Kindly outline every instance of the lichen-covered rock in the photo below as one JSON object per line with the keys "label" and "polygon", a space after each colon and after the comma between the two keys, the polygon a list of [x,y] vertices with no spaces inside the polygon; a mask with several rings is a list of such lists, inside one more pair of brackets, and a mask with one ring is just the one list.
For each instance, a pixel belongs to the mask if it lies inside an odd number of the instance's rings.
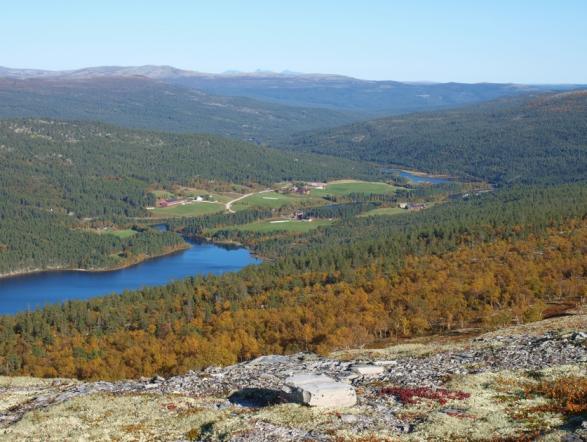
{"label": "lichen-covered rock", "polygon": [[286,386],[291,387],[291,396],[294,401],[313,407],[351,407],[355,405],[357,401],[355,389],[351,385],[341,382],[337,382],[325,375],[305,374],[290,376],[285,382]]}

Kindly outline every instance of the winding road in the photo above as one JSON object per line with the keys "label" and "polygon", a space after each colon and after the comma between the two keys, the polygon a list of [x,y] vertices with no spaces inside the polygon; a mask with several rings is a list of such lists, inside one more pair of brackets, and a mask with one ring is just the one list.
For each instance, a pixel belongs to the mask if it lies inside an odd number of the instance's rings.
{"label": "winding road", "polygon": [[226,210],[230,213],[235,213],[235,211],[231,209],[232,204],[251,196],[257,194],[261,194],[266,193],[273,192],[273,189],[266,189],[259,192],[254,192],[243,195],[237,198],[226,203],[225,206]]}

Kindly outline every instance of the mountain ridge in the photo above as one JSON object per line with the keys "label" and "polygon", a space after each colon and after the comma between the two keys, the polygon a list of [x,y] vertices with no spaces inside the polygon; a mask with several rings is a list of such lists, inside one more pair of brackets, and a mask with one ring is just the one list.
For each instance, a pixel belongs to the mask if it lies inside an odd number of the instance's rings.
{"label": "mountain ridge", "polygon": [[372,117],[446,108],[532,92],[566,90],[578,85],[531,85],[508,83],[492,83],[422,82],[367,80],[336,74],[258,71],[250,72],[231,71],[223,73],[207,73],[176,68],[171,66],[145,65],[141,66],[102,66],[60,71],[6,68],[0,66],[0,78],[27,79],[56,79],[67,80],[118,77],[130,78],[143,77],[205,92],[209,94],[228,97],[245,97],[261,101],[290,106],[320,108],[357,113]]}

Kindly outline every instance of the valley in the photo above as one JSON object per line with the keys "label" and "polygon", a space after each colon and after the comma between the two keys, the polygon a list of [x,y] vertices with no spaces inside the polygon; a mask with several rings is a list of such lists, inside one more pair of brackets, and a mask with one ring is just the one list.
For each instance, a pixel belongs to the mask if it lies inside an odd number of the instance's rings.
{"label": "valley", "polygon": [[[0,292],[0,296],[4,301],[1,312],[14,312],[39,307],[49,302],[78,299],[138,289],[148,286],[165,284],[190,276],[195,272],[203,274],[233,271],[245,265],[256,264],[261,262],[253,258],[242,260],[244,249],[228,250],[222,255],[218,247],[193,243],[204,240],[222,244],[255,246],[239,234],[269,235],[302,235],[320,227],[327,227],[349,216],[375,216],[405,213],[427,207],[425,202],[413,205],[404,201],[395,194],[400,189],[408,193],[408,189],[382,182],[371,182],[356,180],[338,180],[327,182],[279,182],[268,188],[258,185],[246,186],[225,182],[198,180],[199,188],[172,184],[168,190],[151,190],[155,207],[146,207],[148,216],[128,218],[118,217],[117,221],[94,218],[81,219],[76,230],[85,234],[131,242],[145,235],[184,235],[183,222],[194,218],[206,219],[207,215],[223,216],[248,211],[261,211],[260,216],[248,223],[206,228],[189,238],[185,237],[176,244],[148,254],[122,254],[106,268],[39,268],[6,273]],[[173,229],[161,228],[162,223],[171,223]],[[199,252],[200,249],[209,250],[208,255]],[[123,227],[132,223],[133,228]],[[217,263],[217,256],[223,256]],[[231,258],[233,253],[238,259]]]}
{"label": "valley", "polygon": [[[504,388],[491,372],[514,380],[510,370],[535,370],[561,384],[570,381],[558,371],[571,364],[578,380],[585,378],[577,366],[583,359],[582,322],[563,336],[546,334],[538,338],[494,338],[497,345],[506,342],[527,358],[510,363],[510,350],[494,353],[472,341],[461,348],[463,339],[583,311],[586,298],[587,190],[584,116],[587,102],[585,91],[549,92],[500,86],[474,96],[443,100],[423,112],[397,115],[385,108],[368,110],[359,118],[348,114],[366,95],[338,111],[325,107],[308,111],[283,94],[280,102],[253,103],[254,98],[215,96],[194,89],[180,72],[173,81],[110,76],[106,67],[98,79],[94,70],[75,74],[85,78],[12,78],[6,85],[0,115],[23,118],[0,119],[0,318],[0,376],[62,379],[74,406],[105,394],[104,414],[113,400],[123,408],[134,400],[143,413],[145,395],[156,393],[155,401],[176,405],[165,388],[178,385],[213,396],[212,403],[240,410],[247,432],[261,421],[265,433],[306,435],[308,429],[290,417],[299,412],[322,431],[356,439],[374,433],[418,437],[432,430],[441,438],[491,428],[508,435],[483,407],[497,407],[517,435],[532,434],[533,424],[511,416],[483,394],[481,384],[490,378],[492,393]],[[353,388],[360,403],[332,421],[317,420],[311,409],[289,402],[248,413],[227,398],[244,390],[244,403],[259,401],[283,379],[283,366],[320,373]],[[15,406],[0,409],[0,434],[37,434],[27,424],[30,415],[50,429],[55,425],[52,413],[62,405],[69,416],[78,414],[37,379],[22,381],[34,397],[24,406],[11,395],[22,390],[7,382],[0,395]],[[205,416],[230,424],[231,419],[181,388],[191,418],[175,420],[172,435],[213,439],[225,432]],[[394,356],[399,351],[413,370],[377,369],[381,354]],[[279,367],[269,364],[270,384],[250,368],[263,361],[281,360]],[[430,402],[431,420],[421,414],[410,393]],[[577,420],[577,412],[556,408],[558,422]],[[380,373],[375,385],[365,377],[354,377],[355,368]],[[543,341],[563,356],[538,356]],[[364,431],[351,432],[354,415],[366,422]],[[104,436],[106,419],[92,425],[97,438]],[[429,354],[433,341],[455,347]],[[468,421],[470,415],[484,416],[483,426]],[[142,438],[143,429],[125,427],[128,433]],[[482,407],[465,395],[485,397]],[[159,424],[145,427],[145,431],[163,432]],[[63,107],[63,99],[76,96],[72,106]],[[536,392],[551,400],[542,383]],[[49,411],[40,421],[36,412],[46,407]],[[50,404],[35,392],[48,391]],[[253,374],[242,383],[242,369]],[[453,434],[454,418],[462,422]]]}
{"label": "valley", "polygon": [[587,34],[585,1],[479,2],[300,1],[128,2],[105,0],[98,2],[3,2],[0,32],[0,442],[587,442]]}

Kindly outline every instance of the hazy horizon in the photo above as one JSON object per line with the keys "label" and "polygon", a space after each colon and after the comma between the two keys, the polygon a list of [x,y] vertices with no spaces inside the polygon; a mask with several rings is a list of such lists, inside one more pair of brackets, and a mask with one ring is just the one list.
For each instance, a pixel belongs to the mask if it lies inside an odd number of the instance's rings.
{"label": "hazy horizon", "polygon": [[411,83],[416,84],[441,84],[451,83],[474,84],[514,84],[535,86],[548,85],[571,85],[584,86],[587,82],[583,83],[571,83],[567,82],[549,83],[533,83],[480,81],[476,82],[458,81],[438,81],[431,79],[405,79],[389,78],[373,80],[375,79],[362,78],[335,72],[303,72],[286,69],[280,71],[276,70],[259,68],[254,70],[247,71],[239,69],[230,69],[219,72],[212,72],[199,69],[192,69],[179,66],[151,63],[141,65],[117,65],[113,64],[81,66],[68,69],[48,69],[28,66],[24,67],[0,65],[0,69],[20,70],[25,71],[66,72],[75,72],[89,69],[110,68],[143,68],[147,67],[160,68],[171,68],[195,73],[205,75],[249,75],[262,74],[290,76],[328,76],[345,77],[363,81]]}
{"label": "hazy horizon", "polygon": [[372,0],[359,3],[303,0],[293,3],[278,3],[260,0],[245,3],[228,0],[207,4],[176,0],[164,3],[129,1],[123,3],[107,0],[94,5],[83,2],[29,0],[4,5],[0,30],[0,65],[18,68],[65,70],[108,65],[135,66],[155,63],[209,73],[220,73],[233,70],[248,72],[263,70],[335,74],[370,80],[390,80],[410,82],[514,83],[525,84],[587,84],[587,59],[577,55],[587,53],[586,3],[576,0],[568,0],[561,4],[545,1],[521,0],[515,3],[498,0],[489,4],[453,0],[440,3],[427,0],[405,3]]}

